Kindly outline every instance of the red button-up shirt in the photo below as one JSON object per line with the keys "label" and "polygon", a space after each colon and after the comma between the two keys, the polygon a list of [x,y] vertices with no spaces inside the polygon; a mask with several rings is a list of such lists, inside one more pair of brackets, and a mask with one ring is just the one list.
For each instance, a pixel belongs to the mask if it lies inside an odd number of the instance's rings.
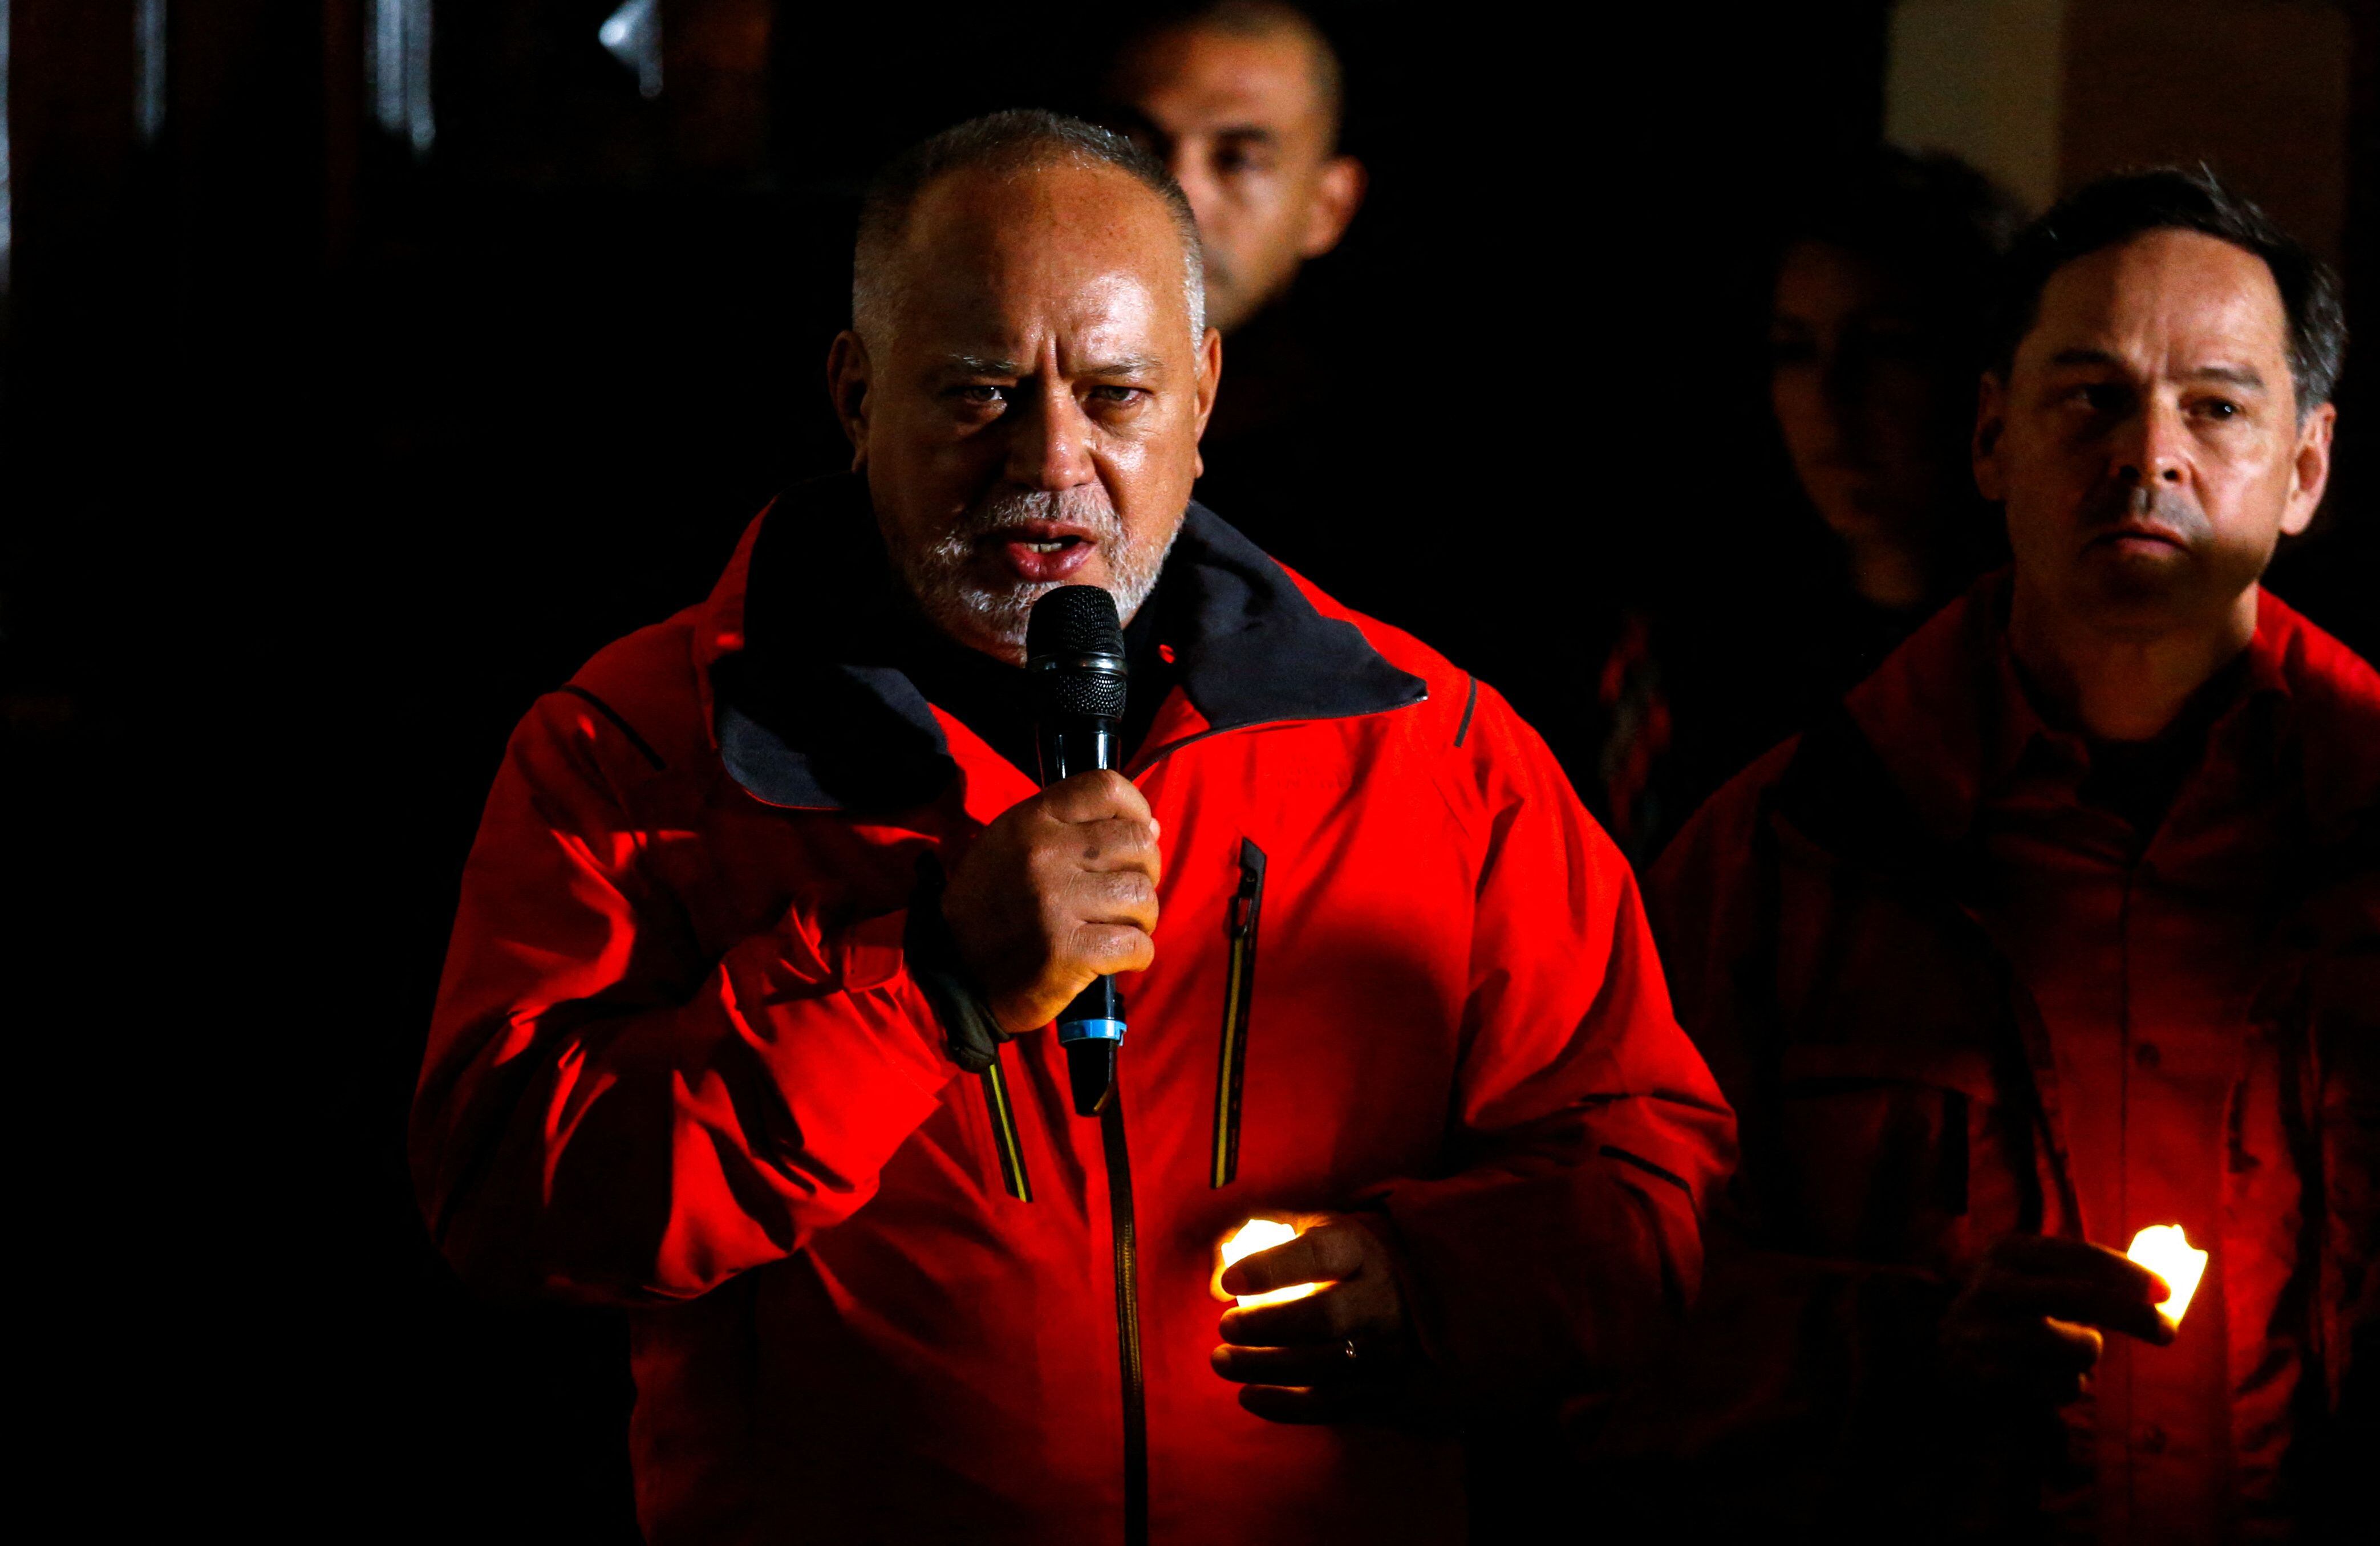
{"label": "red button-up shirt", "polygon": [[2003,646],[1992,774],[1978,803],[1974,833],[1982,858],[1971,904],[2001,943],[2041,1010],[2064,1090],[2067,1150],[2087,1238],[2120,1250],[2143,1226],[2180,1224],[2192,1243],[2217,1252],[2170,1348],[2110,1335],[2095,1378],[2098,1539],[2180,1543],[2227,1540],[2233,1504],[2220,1210],[2226,1104],[2240,1077],[2275,899],[2270,856],[2281,848],[2286,791],[2274,768],[2270,661],[2253,654],[2212,682],[2161,747],[2143,750],[2180,759],[2171,802],[2107,799],[2103,764],[2122,754],[2052,726],[2036,708]]}
{"label": "red button-up shirt", "polygon": [[[1844,701],[1847,713],[1749,767],[1700,811],[1658,864],[1647,889],[1680,1013],[1741,1117],[1744,1159],[1712,1222],[1713,1264],[1688,1335],[1594,1436],[1598,1481],[1637,1533],[1777,1533],[1862,1540],[2323,1539],[2314,1523],[2366,1510],[2356,1426],[2380,1282],[2380,674],[2265,594],[2251,645],[2178,727],[2179,760],[2090,744],[2045,722],[2017,678],[2004,640],[2009,579],[2003,573],[1941,613]],[[2146,1224],[2179,1224],[2212,1258],[2173,1347],[2110,1336],[2089,1399],[2060,1409],[1988,1400],[1941,1357],[1940,1320],[1986,1250],[2011,1232],[2089,1239],[2120,1250]]]}

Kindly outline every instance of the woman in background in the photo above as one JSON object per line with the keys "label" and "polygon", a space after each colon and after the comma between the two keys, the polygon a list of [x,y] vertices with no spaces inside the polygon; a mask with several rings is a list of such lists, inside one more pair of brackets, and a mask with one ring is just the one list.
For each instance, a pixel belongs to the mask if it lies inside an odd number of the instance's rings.
{"label": "woman in background", "polygon": [[1798,495],[1783,508],[1730,513],[1728,541],[1710,546],[1708,526],[1696,527],[1695,542],[1742,558],[1723,571],[1705,559],[1652,564],[1649,586],[1626,617],[1597,684],[1605,726],[1597,770],[1606,823],[1633,859],[1645,862],[1702,799],[1754,757],[1797,731],[1869,672],[1914,628],[2003,556],[2004,537],[1973,487],[1967,450],[1984,352],[1980,331],[1990,269],[2018,216],[1982,175],[1951,157],[1917,157],[1888,148],[1829,184],[1792,213],[1776,248],[1768,296],[1767,387],[1782,461]]}

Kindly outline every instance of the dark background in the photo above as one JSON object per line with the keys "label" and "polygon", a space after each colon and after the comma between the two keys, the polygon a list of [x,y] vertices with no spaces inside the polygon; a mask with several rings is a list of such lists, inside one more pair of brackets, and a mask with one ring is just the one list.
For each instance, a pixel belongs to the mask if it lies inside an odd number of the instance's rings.
{"label": "dark background", "polygon": [[[652,101],[595,40],[610,0],[492,0],[438,8],[435,146],[422,158],[373,126],[364,84],[359,0],[173,6],[165,120],[151,141],[134,129],[131,4],[16,0],[10,10],[15,238],[0,404],[0,634],[7,719],[10,1044],[18,1049],[19,1240],[30,1254],[19,1408],[46,1419],[35,1459],[106,1467],[75,1487],[95,1518],[224,1519],[244,1539],[628,1541],[625,1334],[611,1315],[486,1304],[463,1291],[426,1244],[403,1171],[403,1126],[464,852],[510,725],[603,642],[699,598],[769,494],[844,459],[821,386],[825,346],[844,320],[849,225],[865,173],[899,145],[986,108],[1078,101],[1103,39],[1077,6],[910,4],[837,16],[767,0],[685,0],[663,7],[667,89]],[[1714,593],[1758,586],[1779,526],[1799,518],[1765,416],[1760,294],[1771,215],[1815,169],[1876,140],[1883,110],[1885,6],[1603,8],[1559,31],[1488,7],[1384,4],[1336,7],[1354,86],[1350,144],[1372,164],[1375,193],[1342,250],[1310,270],[1297,301],[1330,346],[1325,392],[1374,437],[1346,448],[1350,536],[1413,552],[1415,581],[1359,598],[1505,688],[1586,779],[1589,674],[1632,575],[1704,572]],[[2276,587],[2372,653],[2368,368],[2350,377],[2332,531],[2277,570]],[[2375,315],[2374,26],[2359,6],[2349,296],[2367,337]]]}

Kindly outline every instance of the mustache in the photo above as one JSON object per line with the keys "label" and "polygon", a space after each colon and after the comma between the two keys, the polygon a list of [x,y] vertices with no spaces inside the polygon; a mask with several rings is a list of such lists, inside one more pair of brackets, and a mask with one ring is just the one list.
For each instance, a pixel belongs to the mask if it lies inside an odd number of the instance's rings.
{"label": "mustache", "polygon": [[1111,540],[1123,536],[1123,526],[1104,487],[1095,482],[1058,490],[1010,489],[991,493],[970,506],[961,520],[961,536],[970,539],[1042,523],[1056,523],[1082,527],[1098,540]]}

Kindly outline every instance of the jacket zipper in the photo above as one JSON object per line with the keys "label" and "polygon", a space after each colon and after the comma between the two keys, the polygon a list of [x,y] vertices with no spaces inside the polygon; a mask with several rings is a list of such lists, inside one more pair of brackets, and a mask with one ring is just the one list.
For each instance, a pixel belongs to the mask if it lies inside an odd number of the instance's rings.
{"label": "jacket zipper", "polygon": [[1219,1065],[1209,1186],[1219,1189],[1229,1184],[1236,1176],[1246,1051],[1261,903],[1266,870],[1266,855],[1253,841],[1243,838],[1239,854],[1240,880],[1227,912],[1225,930],[1229,945]]}
{"label": "jacket zipper", "polygon": [[[1127,1546],[1146,1546],[1148,1539],[1148,1453],[1145,1376],[1138,1314],[1136,1227],[1120,1076],[1109,1091],[1100,1117],[1110,1203],[1119,1349],[1124,1483],[1124,1539]],[[1219,1085],[1213,1185],[1226,1185],[1235,1174],[1246,1033],[1266,864],[1264,852],[1244,838],[1240,856],[1241,877],[1226,918],[1230,946]]]}
{"label": "jacket zipper", "polygon": [[1137,1301],[1136,1237],[1130,1167],[1119,1079],[1110,1088],[1100,1117],[1111,1211],[1122,1392],[1124,1490],[1124,1539],[1127,1546],[1145,1546],[1148,1539],[1148,1456],[1145,1385]]}

